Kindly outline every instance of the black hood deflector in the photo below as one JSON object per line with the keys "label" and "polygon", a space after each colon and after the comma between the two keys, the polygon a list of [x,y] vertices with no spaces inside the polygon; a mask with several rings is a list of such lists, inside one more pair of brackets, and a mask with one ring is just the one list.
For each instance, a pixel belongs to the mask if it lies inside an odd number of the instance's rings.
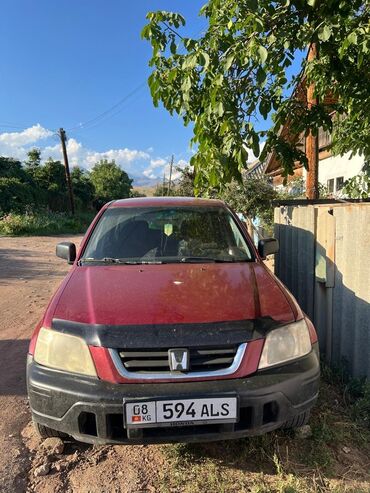
{"label": "black hood deflector", "polygon": [[226,321],[206,323],[166,324],[131,325],[114,325],[88,324],[58,319],[52,319],[52,329],[64,333],[81,337],[90,345],[95,346],[111,348],[144,349],[178,347],[208,347],[240,344],[265,337],[268,332],[282,324],[268,316],[253,320]]}

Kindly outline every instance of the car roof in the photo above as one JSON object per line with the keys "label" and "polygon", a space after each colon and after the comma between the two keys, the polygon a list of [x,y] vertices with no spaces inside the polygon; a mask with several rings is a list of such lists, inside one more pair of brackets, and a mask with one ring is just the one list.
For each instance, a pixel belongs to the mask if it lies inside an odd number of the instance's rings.
{"label": "car roof", "polygon": [[210,206],[225,207],[225,203],[223,201],[214,199],[205,199],[190,197],[142,197],[138,198],[133,198],[116,200],[111,202],[108,207],[145,207],[158,206],[156,207],[165,206],[195,206],[200,207],[204,206],[206,207]]}

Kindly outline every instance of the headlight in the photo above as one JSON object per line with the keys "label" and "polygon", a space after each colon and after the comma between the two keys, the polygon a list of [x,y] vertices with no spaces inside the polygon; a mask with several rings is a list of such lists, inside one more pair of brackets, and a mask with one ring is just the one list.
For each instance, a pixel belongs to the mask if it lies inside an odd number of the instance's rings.
{"label": "headlight", "polygon": [[304,319],[273,330],[267,335],[259,364],[259,369],[265,368],[270,366],[279,364],[308,354],[311,350],[311,343],[307,325]]}
{"label": "headlight", "polygon": [[38,335],[34,356],[35,361],[42,365],[56,369],[92,376],[97,376],[95,368],[88,346],[82,338],[66,334],[49,329],[41,328]]}

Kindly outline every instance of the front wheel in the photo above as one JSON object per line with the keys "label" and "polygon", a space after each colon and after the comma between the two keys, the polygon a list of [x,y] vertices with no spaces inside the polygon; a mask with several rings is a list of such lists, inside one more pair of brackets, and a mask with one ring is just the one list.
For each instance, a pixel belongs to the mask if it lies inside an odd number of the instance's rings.
{"label": "front wheel", "polygon": [[57,430],[52,429],[46,426],[42,425],[35,421],[33,421],[33,424],[38,435],[43,439],[54,437],[57,437],[62,439],[68,437],[68,435],[64,433]]}
{"label": "front wheel", "polygon": [[307,424],[309,420],[310,414],[310,410],[308,410],[292,418],[284,423],[281,427],[283,429],[293,429],[301,427]]}

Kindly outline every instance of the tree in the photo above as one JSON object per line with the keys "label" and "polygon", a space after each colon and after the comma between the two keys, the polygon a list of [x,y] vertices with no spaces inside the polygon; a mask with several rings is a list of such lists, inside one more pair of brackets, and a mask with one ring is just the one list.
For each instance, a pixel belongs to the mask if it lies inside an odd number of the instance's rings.
{"label": "tree", "polygon": [[[209,0],[200,12],[208,20],[208,27],[198,40],[184,37],[177,30],[186,24],[181,14],[161,11],[147,13],[148,22],[141,35],[152,43],[152,72],[148,80],[154,104],[162,103],[169,112],[181,115],[185,124],[194,123],[192,143],[197,145],[197,151],[191,159],[196,174],[195,183],[197,188],[218,186],[235,178],[239,180],[248,158],[248,147],[262,160],[272,151],[276,153],[287,175],[292,173],[295,160],[307,163],[304,152],[279,136],[279,128],[289,119],[291,130],[297,134],[317,131],[321,127],[334,132],[333,151],[340,153],[351,151],[370,156],[370,111],[370,81],[368,68],[370,64],[370,44],[369,11],[366,7],[367,0],[288,0],[281,2],[266,0]],[[306,103],[289,97],[303,73],[307,84],[314,83],[319,104],[308,110]],[[316,44],[320,56],[309,62],[303,57],[299,69],[291,76],[293,60],[312,43]],[[258,118],[267,120],[270,115],[273,121],[273,128],[257,131],[255,123]],[[330,113],[335,109],[338,118],[331,120]],[[265,140],[266,144],[260,154],[260,140]],[[332,98],[329,106],[325,98],[329,93]]]}
{"label": "tree", "polygon": [[251,219],[258,217],[264,225],[271,226],[273,219],[273,210],[272,201],[277,199],[279,196],[278,192],[274,190],[272,186],[267,179],[255,178],[246,178],[242,183],[234,180],[227,184],[217,197],[222,199],[236,211]]}
{"label": "tree", "polygon": [[176,195],[181,196],[194,196],[194,183],[195,175],[194,171],[189,165],[184,168],[177,167],[176,169],[181,175],[177,182],[176,187]]}
{"label": "tree", "polygon": [[99,208],[105,203],[111,200],[126,198],[130,197],[132,186],[132,180],[128,177],[127,173],[120,168],[116,163],[115,160],[109,161],[104,159],[97,162],[90,172],[91,181],[95,189],[95,199],[94,201],[97,208]]}
{"label": "tree", "polygon": [[19,212],[23,212],[27,207],[32,205],[33,199],[32,188],[26,183],[15,177],[0,177],[0,215],[12,211]]}
{"label": "tree", "polygon": [[130,196],[132,198],[141,198],[146,197],[146,194],[136,189],[137,190],[132,190]]}
{"label": "tree", "polygon": [[167,184],[164,180],[164,183],[161,183],[157,184],[153,193],[153,196],[157,197],[168,196],[174,196],[176,195],[176,191],[173,186],[170,190],[170,193],[168,190],[168,182]]}
{"label": "tree", "polygon": [[67,210],[68,206],[68,200],[64,166],[62,164],[59,160],[54,160],[50,157],[43,165],[34,167],[32,171],[32,177],[39,193],[38,201],[38,205],[47,205],[52,210]]}
{"label": "tree", "polygon": [[370,198],[370,162],[366,162],[359,174],[347,180],[344,184],[343,191],[346,196],[350,198],[357,199],[363,199]]}
{"label": "tree", "polygon": [[21,162],[13,158],[8,157],[0,156],[0,177],[7,178],[15,178],[21,181],[27,181],[27,174],[23,168]]}
{"label": "tree", "polygon": [[28,158],[25,162],[25,166],[27,170],[32,172],[35,168],[39,167],[41,163],[41,150],[36,148],[32,148],[27,154]]}
{"label": "tree", "polygon": [[85,169],[75,166],[71,172],[71,178],[74,195],[77,200],[77,207],[91,207],[92,202],[94,197],[94,186],[91,180],[90,175]]}

